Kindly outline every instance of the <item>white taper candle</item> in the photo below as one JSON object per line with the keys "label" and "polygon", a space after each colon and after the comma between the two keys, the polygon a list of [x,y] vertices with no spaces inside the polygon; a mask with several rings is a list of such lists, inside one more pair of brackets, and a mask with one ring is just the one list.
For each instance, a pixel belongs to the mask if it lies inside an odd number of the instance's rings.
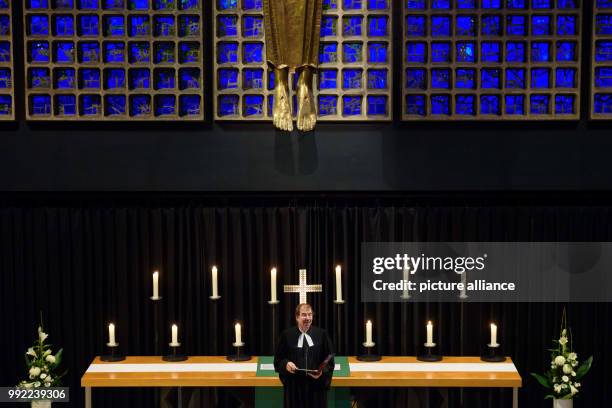
{"label": "white taper candle", "polygon": [[341,266],[339,265],[335,267],[336,283],[336,301],[341,302],[342,302],[342,289],[341,270]]}

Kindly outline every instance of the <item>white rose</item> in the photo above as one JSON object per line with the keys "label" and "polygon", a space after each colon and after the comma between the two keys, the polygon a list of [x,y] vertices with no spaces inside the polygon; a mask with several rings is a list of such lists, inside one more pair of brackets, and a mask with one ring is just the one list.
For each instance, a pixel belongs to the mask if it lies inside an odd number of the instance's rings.
{"label": "white rose", "polygon": [[563,373],[565,374],[569,374],[573,371],[571,366],[569,364],[565,364],[563,367]]}
{"label": "white rose", "polygon": [[554,359],[554,363],[559,366],[563,366],[564,365],[566,360],[565,359],[563,356],[558,356]]}
{"label": "white rose", "polygon": [[568,343],[568,341],[567,337],[564,337],[564,336],[559,339],[559,343],[562,345],[564,345]]}
{"label": "white rose", "polygon": [[38,367],[33,367],[29,370],[29,374],[34,377],[36,377],[40,375],[41,371],[42,370]]}
{"label": "white rose", "polygon": [[56,359],[55,360],[55,356],[51,355],[49,355],[44,359],[48,362],[51,363],[55,363]]}
{"label": "white rose", "polygon": [[567,383],[568,381],[569,383],[569,377],[564,375],[563,377],[562,375],[562,381]]}
{"label": "white rose", "polygon": [[41,375],[40,373],[40,378],[44,380],[47,376],[47,374],[43,373]]}

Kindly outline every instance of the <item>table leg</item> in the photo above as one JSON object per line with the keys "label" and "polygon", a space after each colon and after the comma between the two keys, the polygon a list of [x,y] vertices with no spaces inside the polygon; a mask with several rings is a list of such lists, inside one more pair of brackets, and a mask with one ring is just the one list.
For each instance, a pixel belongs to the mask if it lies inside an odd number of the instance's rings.
{"label": "table leg", "polygon": [[85,387],[85,408],[92,408],[92,402],[91,387]]}
{"label": "table leg", "polygon": [[518,408],[518,388],[514,387],[516,388],[513,388],[513,402],[512,407],[514,408]]}

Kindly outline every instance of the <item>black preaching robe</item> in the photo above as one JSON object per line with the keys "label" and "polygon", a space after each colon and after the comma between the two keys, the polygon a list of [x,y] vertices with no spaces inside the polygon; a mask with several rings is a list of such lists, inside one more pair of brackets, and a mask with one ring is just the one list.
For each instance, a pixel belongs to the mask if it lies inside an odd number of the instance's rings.
{"label": "black preaching robe", "polygon": [[312,338],[313,344],[310,348],[307,341],[304,337],[302,348],[298,348],[298,340],[301,334],[300,330],[296,327],[285,330],[281,335],[276,348],[274,360],[275,371],[279,373],[280,379],[284,386],[284,408],[325,408],[327,404],[327,392],[330,387],[335,364],[333,357],[323,370],[323,374],[317,379],[312,378],[303,371],[297,371],[293,375],[286,370],[287,363],[291,361],[300,369],[311,369],[316,370],[329,354],[334,353],[332,343],[326,331],[312,325],[307,333]]}

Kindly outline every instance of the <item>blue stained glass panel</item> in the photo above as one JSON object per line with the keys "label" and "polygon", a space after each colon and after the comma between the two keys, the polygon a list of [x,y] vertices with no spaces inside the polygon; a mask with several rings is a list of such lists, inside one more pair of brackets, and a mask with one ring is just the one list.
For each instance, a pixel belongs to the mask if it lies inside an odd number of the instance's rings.
{"label": "blue stained glass panel", "polygon": [[557,35],[576,35],[577,31],[577,25],[576,16],[572,15],[558,15],[557,18]]}
{"label": "blue stained glass panel", "polygon": [[526,62],[526,51],[525,47],[526,47],[524,42],[506,42],[506,62]]}
{"label": "blue stained glass panel", "polygon": [[201,100],[199,95],[179,95],[179,114],[182,116],[196,116],[201,114]]}
{"label": "blue stained glass panel", "polygon": [[2,68],[0,68],[0,88],[3,89],[7,89],[12,88],[12,74],[10,69]]}
{"label": "blue stained glass panel", "polygon": [[125,54],[125,43],[121,42],[104,42],[104,58],[105,62],[110,63],[122,63],[126,61]]}
{"label": "blue stained glass panel", "polygon": [[262,0],[243,0],[243,9],[249,11],[259,11],[263,9]]}
{"label": "blue stained glass panel", "polygon": [[[6,41],[0,41],[0,62],[10,62],[11,58],[10,51],[10,42]],[[32,44],[30,45],[31,49],[31,60],[41,62],[35,59],[34,51],[39,52],[38,48],[43,48],[45,43],[33,43],[35,44],[39,44],[38,46]],[[46,58],[48,61],[48,45],[47,43],[46,53],[47,51]],[[40,56],[41,58],[45,56]]]}
{"label": "blue stained glass panel", "polygon": [[501,111],[500,106],[501,106],[500,95],[480,95],[480,108],[481,114],[486,115],[500,115]]}
{"label": "blue stained glass panel", "polygon": [[150,60],[150,46],[149,42],[129,42],[129,59],[130,63],[148,63]]}
{"label": "blue stained glass panel", "polygon": [[80,82],[79,87],[82,89],[100,89],[101,84],[100,77],[100,71],[97,69],[92,69],[87,68],[87,69],[80,69]]}
{"label": "blue stained glass panel", "polygon": [[253,89],[263,89],[264,85],[264,74],[263,69],[245,69],[243,72],[243,88],[248,90]]}
{"label": "blue stained glass panel", "polygon": [[424,95],[406,95],[406,114],[411,115],[425,116],[426,112],[426,108],[425,97]]}
{"label": "blue stained glass panel", "polygon": [[30,35],[38,35],[45,36],[49,35],[49,20],[48,16],[44,15],[28,15],[28,27]]}
{"label": "blue stained glass panel", "polygon": [[548,15],[533,15],[532,18],[532,35],[537,36],[552,35],[551,24],[551,17]]}
{"label": "blue stained glass panel", "polygon": [[612,15],[606,14],[597,14],[596,17],[596,21],[595,25],[596,29],[596,34],[601,35],[612,35]]}
{"label": "blue stained glass panel", "polygon": [[362,33],[362,24],[363,16],[347,16],[343,18],[343,36],[360,36]]}
{"label": "blue stained glass panel", "polygon": [[363,59],[363,44],[355,42],[356,43],[346,43],[346,42],[342,44],[343,52],[343,62],[348,63],[352,63],[361,62]]}
{"label": "blue stained glass panel", "polygon": [[125,24],[123,16],[117,16],[111,15],[113,16],[106,16],[104,19],[104,36],[125,36]]}
{"label": "blue stained glass panel", "polygon": [[56,104],[57,114],[61,116],[71,116],[76,115],[76,109],[77,111],[76,102],[76,95],[56,95]]}
{"label": "blue stained glass panel", "polygon": [[56,0],[52,3],[54,3],[54,8],[57,9],[71,9],[74,7],[74,3],[73,0]]}
{"label": "blue stained glass panel", "polygon": [[535,9],[551,9],[553,6],[553,0],[532,0],[532,7]]}
{"label": "blue stained glass panel", "polygon": [[435,37],[439,37],[441,36],[445,37],[450,36],[450,26],[451,24],[449,16],[435,16],[435,15],[431,17],[431,35]]}
{"label": "blue stained glass panel", "polygon": [[333,95],[319,95],[318,100],[318,110],[320,116],[330,116],[337,115],[337,106],[338,100],[337,96]]}
{"label": "blue stained glass panel", "polygon": [[130,116],[145,116],[151,114],[151,97],[148,95],[131,95],[130,98]]}
{"label": "blue stained glass panel", "polygon": [[75,70],[72,68],[60,68],[54,70],[55,86],[58,89],[73,89],[76,87],[75,82],[76,75],[75,74]]}
{"label": "blue stained glass panel", "polygon": [[334,42],[330,43],[321,43],[319,57],[319,62],[323,64],[324,63],[333,63],[338,61],[338,44]]}
{"label": "blue stained glass panel", "polygon": [[179,44],[180,50],[180,63],[195,63],[199,61],[200,54],[199,45],[197,42],[182,42]]}
{"label": "blue stained glass panel", "polygon": [[321,22],[321,30],[320,35],[321,37],[336,36],[337,34],[337,18],[334,16],[323,16]]}
{"label": "blue stained glass panel", "polygon": [[[29,3],[29,8],[32,9],[47,9],[49,5],[48,0],[30,0]],[[8,8],[8,5],[7,7],[4,8]]]}
{"label": "blue stained glass panel", "polygon": [[161,89],[175,89],[175,71],[172,69],[156,69],[154,73],[154,87],[156,90]]}
{"label": "blue stained glass panel", "polygon": [[368,35],[371,37],[382,37],[387,35],[388,23],[387,25],[388,18],[385,16],[369,16],[368,19]]}
{"label": "blue stained glass panel", "polygon": [[600,62],[605,61],[612,61],[612,41],[596,41],[596,52],[595,59]]}
{"label": "blue stained glass panel", "polygon": [[322,6],[323,10],[335,10],[338,8],[337,4],[337,0],[322,0]]}
{"label": "blue stained glass panel", "polygon": [[411,89],[423,89],[423,90],[427,89],[427,79],[426,70],[421,68],[410,68],[406,70],[406,88]]}
{"label": "blue stained glass panel", "polygon": [[72,36],[75,34],[74,23],[74,17],[70,15],[58,15],[54,17],[55,22],[54,27],[55,31],[55,35],[60,36]]}
{"label": "blue stained glass panel", "polygon": [[175,0],[153,0],[153,8],[156,10],[174,10],[176,7]]}
{"label": "blue stained glass panel", "polygon": [[99,29],[99,20],[98,16],[94,15],[79,15],[79,34],[82,36],[98,36],[100,32]]}
{"label": "blue stained glass panel", "polygon": [[501,62],[501,43],[497,42],[481,42],[481,62]]}
{"label": "blue stained glass panel", "polygon": [[550,88],[551,84],[550,83],[550,68],[532,68],[531,73],[531,88]]}
{"label": "blue stained glass panel", "polygon": [[457,70],[456,68],[455,85],[456,88],[469,89],[475,89],[476,85],[475,76],[476,78],[476,73],[475,69],[458,68]]}
{"label": "blue stained glass panel", "polygon": [[571,95],[555,95],[555,114],[574,114],[574,104],[575,96],[570,94]]}
{"label": "blue stained glass panel", "polygon": [[200,35],[200,21],[199,16],[179,16],[179,36],[183,37],[196,36]]}
{"label": "blue stained glass panel", "polygon": [[556,88],[576,88],[575,76],[576,78],[576,68],[556,68]]}
{"label": "blue stained glass panel", "polygon": [[530,95],[530,112],[533,114],[549,114],[550,99],[550,95],[539,94]]}
{"label": "blue stained glass panel", "polygon": [[475,43],[471,42],[456,42],[456,58],[457,62],[475,62],[476,57],[475,54]]}
{"label": "blue stained glass panel", "polygon": [[[176,29],[175,20],[173,16],[163,15],[154,16],[154,35],[157,37],[166,37],[175,35]],[[146,23],[146,31],[143,21],[141,26],[144,36],[148,31],[148,20]],[[133,33],[130,35],[134,36],[137,35]],[[132,27],[131,31],[134,29]]]}
{"label": "blue stained glass panel", "polygon": [[230,42],[219,42],[217,50],[217,60],[218,64],[230,64],[238,62],[238,43]]}
{"label": "blue stained glass panel", "polygon": [[387,89],[387,81],[388,71],[385,69],[369,69],[367,73],[367,89]]}
{"label": "blue stained glass panel", "polygon": [[217,0],[217,9],[220,10],[224,11],[229,10],[236,10],[238,6],[238,0]]}
{"label": "blue stained glass panel", "polygon": [[408,42],[406,45],[406,58],[408,63],[422,63],[426,62],[426,44],[422,42]]}
{"label": "blue stained glass panel", "polygon": [[389,5],[388,0],[368,0],[368,9],[371,10],[385,10],[389,9]]}
{"label": "blue stained glass panel", "polygon": [[525,115],[524,106],[524,95],[505,95],[505,108],[506,114],[511,115]]}
{"label": "blue stained glass panel", "polygon": [[368,63],[387,63],[387,51],[388,43],[383,43],[370,42],[368,45]]}
{"label": "blue stained glass panel", "polygon": [[0,115],[3,115],[8,116],[12,114],[12,97],[9,95],[0,95]]}
{"label": "blue stained glass panel", "polygon": [[172,42],[156,42],[154,45],[154,63],[175,63],[175,44]]}
{"label": "blue stained glass panel", "polygon": [[10,33],[10,21],[9,16],[5,15],[0,15],[0,36],[8,36]]}
{"label": "blue stained glass panel", "polygon": [[608,88],[612,87],[612,67],[595,67],[595,86],[598,88]]}
{"label": "blue stained glass panel", "polygon": [[101,99],[100,95],[81,95],[80,98],[81,114],[85,116],[96,116],[100,115],[101,111]]}
{"label": "blue stained glass panel", "polygon": [[500,9],[501,7],[501,1],[503,0],[482,0],[482,7],[486,9]]}
{"label": "blue stained glass panel", "polygon": [[104,76],[105,77],[104,84],[104,89],[121,89],[125,88],[126,83],[125,72],[123,69],[118,69],[114,68],[112,69],[104,69]]}
{"label": "blue stained glass panel", "polygon": [[451,56],[451,44],[447,42],[431,42],[431,61],[438,63],[446,62],[450,62]]}
{"label": "blue stained glass panel", "polygon": [[477,28],[477,20],[476,16],[460,16],[462,15],[456,17],[456,35],[461,36],[476,36]]}
{"label": "blue stained glass panel", "polygon": [[527,24],[526,17],[522,15],[510,15],[506,17],[506,31],[507,35],[516,36],[527,36]]}
{"label": "blue stained glass panel", "polygon": [[343,116],[357,116],[362,114],[362,95],[346,95],[342,97],[343,103]]}
{"label": "blue stained glass panel", "polygon": [[406,34],[408,37],[421,36],[425,36],[426,28],[425,29],[426,20],[424,16],[410,15],[406,17]]}
{"label": "blue stained glass panel", "polygon": [[243,63],[249,64],[252,63],[263,63],[263,43],[259,42],[257,43],[243,43]]}
{"label": "blue stained glass panel", "polygon": [[597,8],[612,8],[612,0],[596,0],[596,4]]}
{"label": "blue stained glass panel", "polygon": [[48,68],[30,68],[28,71],[28,76],[29,86],[34,89],[46,89],[50,88],[51,81],[50,72]]}
{"label": "blue stained glass panel", "polygon": [[363,71],[360,69],[345,69],[342,71],[343,89],[358,89],[362,88],[362,81]]}
{"label": "blue stained glass panel", "polygon": [[[573,42],[557,41],[556,55],[557,61],[576,61],[576,44],[577,43]],[[612,52],[612,48],[610,51]],[[612,42],[611,45],[612,47]]]}
{"label": "blue stained glass panel", "polygon": [[493,68],[484,68],[481,72],[481,88],[490,89],[501,89],[501,70]]}
{"label": "blue stained glass panel", "polygon": [[387,97],[383,95],[369,95],[367,98],[367,114],[371,116],[380,115],[387,115]]}
{"label": "blue stained glass panel", "polygon": [[476,7],[476,0],[457,0],[457,8],[460,9],[475,9]]}
{"label": "blue stained glass panel", "polygon": [[155,95],[155,115],[157,116],[174,115],[176,112],[176,97],[173,95],[167,95],[164,94],[160,95]]}
{"label": "blue stained glass panel", "polygon": [[362,0],[342,0],[343,2],[343,9],[346,10],[360,10],[362,7]]}
{"label": "blue stained glass panel", "polygon": [[[29,53],[31,62],[40,63],[50,62],[50,57],[49,42],[37,42],[29,42]],[[9,51],[10,51],[8,42],[0,42],[0,61],[9,61]]]}
{"label": "blue stained glass panel", "polygon": [[450,69],[443,68],[441,69],[431,69],[431,88],[438,89],[451,89],[451,73]]}
{"label": "blue stained glass panel", "polygon": [[238,16],[234,15],[223,15],[217,17],[217,35],[221,37],[232,37],[237,36],[238,32]]}
{"label": "blue stained glass panel", "polygon": [[227,69],[223,69],[219,69],[217,73],[218,77],[218,87],[220,90],[229,89],[238,89],[238,76],[239,74],[238,69]]}
{"label": "blue stained glass panel", "polygon": [[98,63],[100,60],[100,48],[99,43],[95,42],[79,42],[79,58],[82,63],[87,64],[92,63]]}
{"label": "blue stained glass panel", "polygon": [[550,42],[532,42],[531,47],[531,62],[547,62],[551,61],[550,48]]}
{"label": "blue stained glass panel", "polygon": [[126,0],[103,0],[103,8],[106,9],[120,9],[124,8],[125,3],[123,2]]}
{"label": "blue stained glass panel", "polygon": [[608,114],[612,113],[612,94],[604,94],[596,93],[594,101],[594,109],[595,113],[600,114]]}
{"label": "blue stained glass panel", "polygon": [[525,9],[527,6],[527,0],[506,0],[506,4],[507,8],[512,9]]}
{"label": "blue stained glass panel", "polygon": [[30,108],[30,114],[34,116],[47,116],[51,114],[51,97],[48,95],[33,95],[29,98],[31,99]]}
{"label": "blue stained glass panel", "polygon": [[484,15],[482,18],[482,24],[481,31],[482,35],[489,36],[501,36],[502,34],[501,21],[501,17],[497,15]]}
{"label": "blue stained glass panel", "polygon": [[179,85],[181,90],[190,89],[201,89],[200,76],[201,76],[200,69],[196,68],[184,68],[179,70]]}
{"label": "blue stained glass panel", "polygon": [[506,71],[506,82],[505,84],[506,88],[515,89],[526,89],[525,76],[525,69],[521,68],[507,68]]}
{"label": "blue stained glass panel", "polygon": [[239,115],[240,110],[239,107],[239,99],[238,95],[218,95],[218,115],[222,117],[225,116],[232,116]]}
{"label": "blue stained glass panel", "polygon": [[126,111],[126,95],[105,95],[105,114],[108,116],[121,116],[125,115]]}
{"label": "blue stained glass panel", "polygon": [[557,0],[557,5],[559,9],[577,9],[578,7],[578,0]]}
{"label": "blue stained glass panel", "polygon": [[432,115],[450,115],[450,95],[431,95],[431,111]]}
{"label": "blue stained glass panel", "polygon": [[244,95],[244,108],[245,116],[263,116],[264,99],[263,95]]}
{"label": "blue stained glass panel", "polygon": [[432,0],[432,9],[450,9],[451,5],[451,0]]}
{"label": "blue stained glass panel", "polygon": [[264,25],[263,18],[259,16],[243,16],[243,23],[244,24],[243,31],[243,36],[250,38],[255,38],[263,36],[264,32]]}
{"label": "blue stained glass panel", "polygon": [[426,7],[426,0],[406,0],[407,2],[407,9],[410,10],[424,10]]}
{"label": "blue stained glass panel", "polygon": [[74,43],[70,42],[54,42],[54,61],[58,63],[73,63],[74,61],[75,50],[74,49]]}
{"label": "blue stained glass panel", "polygon": [[319,71],[318,77],[319,81],[319,89],[337,89],[337,70],[333,69],[324,69]]}
{"label": "blue stained glass panel", "polygon": [[476,114],[475,103],[475,95],[456,95],[456,101],[455,112],[459,115],[466,115],[473,116]]}

